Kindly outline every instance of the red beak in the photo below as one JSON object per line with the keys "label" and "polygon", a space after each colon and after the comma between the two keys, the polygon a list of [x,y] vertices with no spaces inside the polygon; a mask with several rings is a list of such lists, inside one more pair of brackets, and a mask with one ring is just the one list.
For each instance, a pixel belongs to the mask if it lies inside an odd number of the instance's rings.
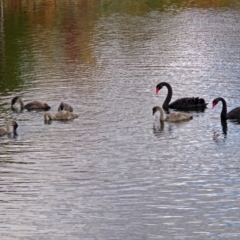
{"label": "red beak", "polygon": [[158,93],[160,89],[156,88],[156,95]]}
{"label": "red beak", "polygon": [[215,109],[213,108],[217,105],[213,103],[212,103],[212,109]]}

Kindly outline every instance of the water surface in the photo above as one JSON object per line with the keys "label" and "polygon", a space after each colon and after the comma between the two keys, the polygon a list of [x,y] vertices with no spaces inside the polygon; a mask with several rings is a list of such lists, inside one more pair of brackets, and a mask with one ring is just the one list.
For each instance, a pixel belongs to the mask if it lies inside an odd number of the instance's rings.
{"label": "water surface", "polygon": [[[0,125],[5,126],[8,119],[14,118],[19,123],[18,136],[5,136],[0,138],[0,201],[0,232],[4,239],[191,239],[240,239],[239,207],[240,179],[238,152],[240,141],[240,125],[234,121],[220,122],[221,103],[211,110],[211,101],[220,95],[226,99],[229,110],[240,105],[240,40],[240,12],[239,3],[232,1],[220,1],[216,4],[185,1],[136,1],[63,1],[33,1],[27,4],[16,1],[1,1],[0,36]],[[168,81],[173,86],[173,99],[196,96],[204,97],[209,104],[205,112],[191,112],[193,120],[181,123],[166,123],[162,127],[152,113],[152,107],[163,103],[167,93],[166,87],[155,95],[155,85],[162,81]],[[43,118],[44,111],[13,111],[10,107],[11,98],[21,95],[26,103],[35,100],[47,102],[51,107],[51,112],[56,112],[61,100],[70,103],[79,117],[69,122],[53,122],[45,125]]]}

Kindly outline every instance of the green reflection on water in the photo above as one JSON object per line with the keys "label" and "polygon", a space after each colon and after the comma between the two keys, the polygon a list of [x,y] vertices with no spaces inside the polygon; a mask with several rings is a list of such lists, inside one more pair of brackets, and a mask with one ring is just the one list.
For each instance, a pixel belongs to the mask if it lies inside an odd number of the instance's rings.
{"label": "green reflection on water", "polygon": [[[92,45],[94,34],[94,26],[99,19],[105,15],[110,15],[115,13],[133,15],[143,15],[151,11],[169,11],[175,12],[176,10],[196,8],[234,8],[239,7],[239,1],[233,0],[223,0],[207,1],[197,0],[193,1],[179,0],[85,0],[73,1],[65,0],[53,1],[55,0],[11,1],[1,1],[0,34],[0,91],[5,94],[21,87],[25,81],[34,78],[35,58],[33,52],[33,36],[36,36],[37,28],[42,29],[48,33],[56,31],[59,39],[64,38],[63,43],[58,44],[59,52],[62,51],[66,53],[66,57],[71,58],[81,63],[94,63]],[[54,59],[54,51],[47,49],[44,43],[41,50],[46,55],[50,55],[45,59]],[[51,34],[45,36],[44,40],[50,41],[49,48],[53,49],[53,43],[51,43]],[[71,48],[72,43],[79,47],[77,48]],[[75,35],[71,35],[73,30]]]}
{"label": "green reflection on water", "polygon": [[[26,64],[31,62],[31,57],[29,45],[29,34],[27,30],[28,28],[26,25],[29,23],[25,17],[25,13],[21,9],[13,10],[7,12],[5,8],[2,8],[1,19],[1,38],[0,45],[1,43],[0,52],[1,56],[0,65],[0,90],[3,94],[8,91],[12,91],[20,85],[22,84],[23,80],[22,76],[24,71],[24,75],[31,71],[31,64]],[[28,65],[27,67],[23,67],[24,65]],[[25,64],[23,65],[23,61]]]}

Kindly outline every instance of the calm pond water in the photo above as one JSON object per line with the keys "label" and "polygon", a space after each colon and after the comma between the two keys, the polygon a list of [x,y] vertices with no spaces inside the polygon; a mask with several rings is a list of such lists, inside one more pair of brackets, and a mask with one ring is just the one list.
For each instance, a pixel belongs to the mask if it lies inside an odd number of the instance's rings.
{"label": "calm pond water", "polygon": [[[213,99],[220,96],[226,99],[229,110],[240,105],[240,5],[238,1],[168,1],[141,0],[123,1],[102,0],[80,1],[61,0],[57,1],[0,1],[0,126],[6,126],[7,119],[16,119],[19,125],[16,136],[5,136],[0,138],[0,239],[165,239],[240,239],[240,167],[238,155],[240,142],[240,125],[232,121],[220,123],[221,102],[213,111],[211,105]],[[193,120],[181,123],[167,123],[161,128],[156,117],[152,117],[152,107],[163,103],[167,93],[166,87],[155,95],[155,85],[162,81],[169,82],[173,88],[173,100],[185,96],[202,96],[209,104],[205,112],[191,112]],[[45,125],[42,111],[12,111],[10,107],[11,99],[17,95],[22,96],[25,102],[40,100],[46,102],[52,107],[50,112],[55,113],[61,100],[71,104],[80,117],[68,122],[53,122]]]}

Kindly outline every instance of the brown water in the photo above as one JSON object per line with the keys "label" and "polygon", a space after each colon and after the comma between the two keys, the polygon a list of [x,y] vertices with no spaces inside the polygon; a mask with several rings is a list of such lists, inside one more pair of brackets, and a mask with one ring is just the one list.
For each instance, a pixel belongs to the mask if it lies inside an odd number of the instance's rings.
{"label": "brown water", "polygon": [[[240,125],[229,120],[225,126],[220,122],[221,102],[215,109],[211,110],[211,101],[220,95],[226,99],[229,110],[240,105],[240,5],[238,1],[175,1],[113,1],[109,0],[73,1],[1,1],[0,33],[0,125],[5,126],[8,119],[14,118],[19,124],[17,136],[5,136],[0,138],[0,239],[201,239],[240,239],[240,170],[239,165]],[[166,122],[162,130],[152,112],[153,106],[162,104],[168,91],[163,88],[157,96],[154,87],[161,81],[168,81],[173,86],[173,100],[185,96],[202,96],[210,103],[205,112],[191,112],[194,120],[177,124]],[[46,102],[52,107],[51,112],[56,112],[60,102],[65,101],[73,106],[80,117],[72,121],[44,123],[43,112],[12,111],[10,107],[11,98],[19,94],[27,102],[38,100]]]}

